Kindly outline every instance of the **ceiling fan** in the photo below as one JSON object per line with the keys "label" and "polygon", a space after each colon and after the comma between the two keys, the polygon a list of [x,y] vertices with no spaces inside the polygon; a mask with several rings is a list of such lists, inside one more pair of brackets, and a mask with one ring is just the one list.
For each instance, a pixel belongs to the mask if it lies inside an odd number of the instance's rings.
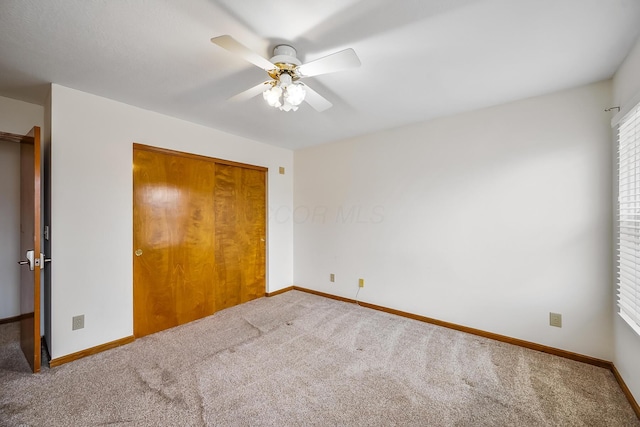
{"label": "ceiling fan", "polygon": [[311,88],[305,83],[300,82],[301,79],[358,67],[361,65],[360,61],[354,50],[350,48],[337,52],[304,64],[298,59],[296,50],[291,46],[283,44],[276,46],[273,50],[273,56],[269,61],[248,48],[230,36],[225,35],[212,38],[211,42],[239,56],[267,72],[270,79],[234,96],[230,100],[247,100],[262,93],[264,98],[270,106],[286,111],[295,111],[304,100],[319,112],[326,110],[332,106],[330,102]]}

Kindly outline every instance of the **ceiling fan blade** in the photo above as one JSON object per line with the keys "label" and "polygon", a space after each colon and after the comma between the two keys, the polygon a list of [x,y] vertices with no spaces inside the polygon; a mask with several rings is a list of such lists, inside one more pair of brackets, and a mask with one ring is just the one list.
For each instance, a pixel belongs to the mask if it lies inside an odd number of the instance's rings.
{"label": "ceiling fan blade", "polygon": [[228,101],[245,101],[256,96],[260,94],[266,90],[271,87],[271,80],[261,83],[232,97]]}
{"label": "ceiling fan blade", "polygon": [[357,55],[353,49],[349,48],[329,55],[299,66],[297,70],[301,77],[310,77],[344,70],[359,67],[361,63]]}
{"label": "ceiling fan blade", "polygon": [[334,105],[325,98],[312,89],[306,84],[304,84],[306,93],[305,100],[312,107],[317,111],[320,112],[324,111],[333,106]]}
{"label": "ceiling fan blade", "polygon": [[212,38],[211,37],[211,42],[227,50],[240,56],[247,61],[267,71],[275,69],[275,65],[266,59],[245,46],[230,36],[228,35],[224,35]]}

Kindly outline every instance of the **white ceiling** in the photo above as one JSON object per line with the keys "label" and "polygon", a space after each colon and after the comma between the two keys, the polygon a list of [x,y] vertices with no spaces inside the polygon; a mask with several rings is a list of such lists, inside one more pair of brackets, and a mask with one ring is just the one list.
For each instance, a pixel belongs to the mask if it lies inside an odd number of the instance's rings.
{"label": "white ceiling", "polygon": [[[611,77],[640,34],[640,0],[181,0],[1,0],[0,5],[0,95],[42,105],[51,82],[174,116],[263,142],[294,149],[345,138],[586,84]],[[303,63],[351,46],[363,62],[360,68],[307,79],[308,84],[332,102],[334,107],[320,114],[305,103],[297,112],[282,112],[267,106],[261,96],[237,104],[226,99],[267,79],[265,72],[209,42],[210,38],[227,33],[268,59],[274,46],[283,42],[294,45]]]}

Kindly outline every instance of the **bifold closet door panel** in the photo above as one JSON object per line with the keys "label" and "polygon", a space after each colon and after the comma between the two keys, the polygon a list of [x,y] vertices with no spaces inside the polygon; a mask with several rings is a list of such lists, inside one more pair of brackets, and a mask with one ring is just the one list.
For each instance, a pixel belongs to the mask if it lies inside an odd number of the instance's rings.
{"label": "bifold closet door panel", "polygon": [[216,163],[215,172],[215,190],[214,194],[216,262],[215,297],[216,311],[236,305],[264,296],[265,292],[266,248],[266,171]]}
{"label": "bifold closet door panel", "polygon": [[215,183],[215,162],[157,151],[134,148],[133,268],[134,272],[134,335],[139,337],[192,321],[214,313],[215,259],[215,227],[213,198]]}

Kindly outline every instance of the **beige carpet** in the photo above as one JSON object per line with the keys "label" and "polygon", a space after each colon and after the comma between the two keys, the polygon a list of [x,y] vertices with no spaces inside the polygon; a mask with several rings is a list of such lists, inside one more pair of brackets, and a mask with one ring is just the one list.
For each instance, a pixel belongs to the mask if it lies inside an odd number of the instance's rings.
{"label": "beige carpet", "polygon": [[213,316],[135,341],[128,345],[33,375],[19,354],[16,324],[0,325],[0,426],[413,426],[640,426],[636,417],[611,373],[607,370],[467,334],[296,291],[269,298],[264,298],[217,313]]}

